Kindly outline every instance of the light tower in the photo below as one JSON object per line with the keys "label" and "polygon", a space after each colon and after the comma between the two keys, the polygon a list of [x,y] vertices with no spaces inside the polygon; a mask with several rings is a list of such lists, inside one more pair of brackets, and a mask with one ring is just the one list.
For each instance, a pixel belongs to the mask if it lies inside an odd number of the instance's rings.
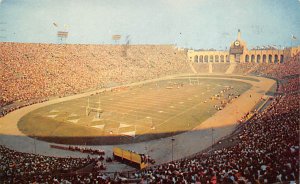
{"label": "light tower", "polygon": [[68,32],[69,27],[70,26],[65,24],[63,29],[61,30],[59,30],[59,25],[57,23],[53,22],[53,26],[57,28],[57,39],[58,43],[66,43],[66,41],[69,35],[69,30]]}
{"label": "light tower", "polygon": [[4,41],[4,39],[5,41],[7,37],[6,36],[6,29],[5,25],[6,27],[6,22],[0,22],[0,40]]}

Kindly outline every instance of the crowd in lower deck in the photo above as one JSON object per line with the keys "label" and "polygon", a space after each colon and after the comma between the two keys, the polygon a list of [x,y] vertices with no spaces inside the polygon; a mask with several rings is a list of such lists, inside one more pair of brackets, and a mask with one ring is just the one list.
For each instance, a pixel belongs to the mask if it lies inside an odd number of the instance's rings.
{"label": "crowd in lower deck", "polygon": [[83,167],[98,160],[86,159],[64,158],[59,158],[16,152],[1,146],[0,151],[1,160],[0,177],[5,183],[26,181],[27,182],[39,182],[59,183],[63,182],[82,183],[108,183],[113,181],[116,183],[123,181],[137,181],[141,183],[267,183],[296,181],[299,177],[299,105],[298,101],[300,94],[295,92],[275,97],[271,105],[262,112],[257,112],[251,120],[243,124],[241,130],[238,135],[234,138],[237,143],[233,146],[216,149],[210,152],[206,152],[200,153],[193,157],[156,166],[140,171],[136,171],[128,178],[118,177],[114,178],[96,169],[96,163],[94,170],[87,174],[70,174],[70,172]]}
{"label": "crowd in lower deck", "polygon": [[158,166],[145,171],[137,172],[135,176],[143,178],[143,183],[269,183],[295,181],[299,179],[299,142],[298,138],[299,134],[299,104],[297,101],[299,94],[292,94],[290,95],[276,97],[270,107],[263,112],[255,115],[255,117],[244,125],[237,138],[238,144],[231,147],[215,150],[211,153],[203,153],[191,158]]}

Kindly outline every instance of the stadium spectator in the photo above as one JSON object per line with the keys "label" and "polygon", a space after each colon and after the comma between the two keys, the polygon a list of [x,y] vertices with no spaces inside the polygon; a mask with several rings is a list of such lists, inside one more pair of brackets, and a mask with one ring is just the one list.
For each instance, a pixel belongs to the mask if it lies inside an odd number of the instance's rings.
{"label": "stadium spectator", "polygon": [[[0,115],[2,116],[11,111],[30,104],[46,100],[50,97],[59,97],[79,93],[93,89],[114,86],[152,79],[168,75],[191,72],[186,60],[184,51],[179,51],[171,45],[132,45],[128,46],[114,45],[66,45],[44,44],[22,43],[0,43],[0,50],[1,72],[0,83],[1,89],[0,94]],[[3,107],[12,104],[8,107]]]}
{"label": "stadium spectator", "polygon": [[[162,164],[140,171],[135,171],[131,177],[125,179],[121,173],[112,178],[108,173],[100,173],[105,167],[104,160],[93,160],[89,158],[58,158],[19,152],[0,146],[0,179],[5,183],[22,183],[26,182],[33,183],[120,183],[131,179],[141,183],[257,183],[294,182],[299,181],[299,101],[299,55],[282,64],[254,64],[237,65],[238,70],[258,75],[273,77],[279,80],[278,91],[283,94],[275,96],[271,104],[261,112],[256,112],[251,120],[242,124],[239,134],[234,139],[235,144],[200,153],[192,157],[168,163]],[[21,103],[12,109],[38,102],[53,96],[62,96],[81,92],[88,89],[107,86],[112,83],[121,84],[154,78],[171,74],[183,73],[189,70],[188,64],[179,61],[185,60],[185,55],[169,46],[131,46],[125,52],[123,46],[70,45],[30,44],[0,43],[0,49],[1,69],[3,74],[0,79],[1,91],[0,107],[6,106]],[[91,172],[81,174],[73,172],[92,163],[94,167]],[[2,115],[11,110],[3,109]]]}

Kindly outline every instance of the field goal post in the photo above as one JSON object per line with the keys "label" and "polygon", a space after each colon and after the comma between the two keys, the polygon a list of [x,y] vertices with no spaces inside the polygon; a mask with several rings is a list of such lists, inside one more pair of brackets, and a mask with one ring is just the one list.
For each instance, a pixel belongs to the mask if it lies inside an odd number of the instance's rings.
{"label": "field goal post", "polygon": [[90,116],[88,115],[92,112],[96,112],[97,113],[96,116],[97,118],[101,118],[100,117],[103,112],[103,108],[102,110],[101,105],[100,96],[99,98],[98,107],[91,107],[90,105],[90,101],[88,97],[88,103],[86,107],[86,116]]}
{"label": "field goal post", "polygon": [[190,75],[189,77],[189,84],[192,85],[197,84],[195,85],[200,85],[200,83],[199,78],[192,78]]}

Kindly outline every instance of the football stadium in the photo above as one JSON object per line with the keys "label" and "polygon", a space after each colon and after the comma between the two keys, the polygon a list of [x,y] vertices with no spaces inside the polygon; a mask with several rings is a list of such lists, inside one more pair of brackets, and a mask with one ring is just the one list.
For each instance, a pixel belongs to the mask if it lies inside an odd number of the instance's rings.
{"label": "football stadium", "polygon": [[[0,183],[173,183],[214,183],[299,183],[299,100],[300,52],[299,31],[300,5],[299,1],[281,2],[256,0],[252,3],[233,0],[234,4],[219,1],[187,2],[168,2],[154,1],[154,4],[135,2],[131,5],[121,2],[49,1],[37,2],[32,0],[18,1],[2,0],[0,7],[0,38]],[[145,16],[151,21],[144,20],[138,25],[150,27],[141,34],[135,26],[136,33],[124,24],[133,24],[132,17],[136,15]],[[195,20],[205,18],[210,21],[197,23],[185,19],[184,24],[171,24],[183,14],[187,15],[189,11],[194,12]],[[244,5],[260,10],[264,7],[280,11],[275,16],[261,10],[257,15],[245,10],[240,10]],[[286,26],[286,32],[267,31],[276,27],[272,21]],[[93,37],[93,30],[106,32],[110,39]],[[67,21],[69,17],[78,18],[72,25],[64,24],[62,20]],[[172,37],[173,31],[179,25],[183,27],[177,36]],[[186,24],[196,26],[201,35],[190,29]],[[138,7],[153,15],[153,19],[143,14]],[[224,13],[224,20],[215,21],[216,17]],[[161,25],[161,19],[165,19],[171,25]],[[286,20],[287,12],[296,17]],[[101,23],[96,21],[99,15],[104,16]],[[185,44],[190,36],[196,41]],[[219,27],[218,23],[237,28]],[[112,31],[114,26],[118,28],[120,32]],[[179,6],[188,10],[178,11]],[[204,30],[202,25],[206,25],[209,31]],[[170,13],[178,18],[169,18]],[[25,8],[23,15],[18,11]],[[259,17],[268,23],[258,21]],[[159,11],[159,19],[154,18]],[[122,26],[115,23],[121,20]],[[260,47],[254,44],[267,44]],[[217,11],[211,15],[209,10]],[[104,22],[109,18],[113,22]],[[288,33],[293,35],[284,37]],[[156,34],[154,39],[151,34]]]}

